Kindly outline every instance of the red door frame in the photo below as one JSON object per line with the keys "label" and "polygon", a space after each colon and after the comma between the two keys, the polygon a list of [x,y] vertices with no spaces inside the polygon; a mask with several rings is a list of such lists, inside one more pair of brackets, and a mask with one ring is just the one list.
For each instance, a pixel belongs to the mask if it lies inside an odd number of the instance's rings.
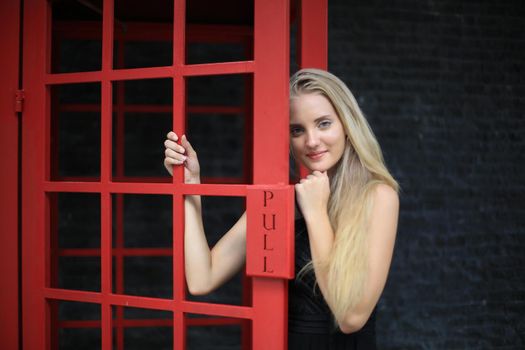
{"label": "red door frame", "polygon": [[[297,40],[297,60],[299,68],[311,68],[328,69],[328,0],[300,0],[298,4],[299,8]],[[308,175],[308,170],[304,167],[298,164],[301,179]]]}
{"label": "red door frame", "polygon": [[16,350],[19,346],[19,212],[19,199],[18,194],[19,182],[18,178],[19,174],[19,113],[15,110],[20,110],[22,102],[16,107],[16,94],[19,87],[19,70],[20,4],[19,0],[0,2],[0,31],[2,35],[2,54],[0,60],[0,159],[2,159],[3,169],[0,175],[0,221],[2,225],[2,231],[0,235],[0,274],[2,281],[2,288],[0,288],[0,337],[3,349]]}
{"label": "red door frame", "polygon": [[[47,2],[43,0],[26,0],[24,14],[24,37],[24,72],[23,81],[27,91],[27,101],[24,115],[28,119],[22,129],[23,153],[22,191],[23,287],[23,339],[25,349],[50,348],[47,299],[93,302],[101,305],[102,350],[111,349],[111,305],[122,305],[174,311],[174,349],[185,349],[183,313],[187,312],[250,319],[253,323],[253,349],[286,349],[287,329],[287,280],[254,277],[252,307],[216,305],[184,301],[182,237],[183,223],[179,220],[174,223],[174,300],[157,300],[111,293],[111,193],[152,193],[173,195],[173,214],[182,213],[184,194],[247,196],[247,187],[242,185],[185,185],[181,183],[182,171],[176,172],[172,184],[146,183],[116,183],[111,181],[111,100],[112,81],[126,79],[130,73],[134,79],[164,77],[173,78],[174,131],[184,131],[184,78],[190,76],[216,74],[253,73],[254,99],[254,124],[253,157],[254,161],[253,184],[260,185],[288,184],[288,171],[287,118],[282,117],[288,115],[288,78],[289,36],[282,33],[289,33],[289,5],[287,1],[279,2],[255,0],[254,61],[184,66],[184,2],[175,0],[174,21],[174,66],[136,70],[132,73],[125,70],[112,70],[113,34],[112,1],[104,1],[102,71],[86,73],[50,74],[48,24],[50,20]],[[100,183],[57,183],[49,180],[50,169],[46,161],[49,157],[49,85],[83,81],[101,81],[102,93],[101,177]],[[101,261],[102,293],[81,292],[49,288],[49,247],[47,225],[49,205],[45,193],[58,191],[77,192],[95,192],[101,194]],[[327,1],[303,0],[300,17],[305,18],[300,27],[300,66],[326,68]],[[311,45],[307,44],[312,37],[319,41]],[[268,313],[267,305],[272,305],[274,313]],[[276,170],[268,173],[268,167]]]}

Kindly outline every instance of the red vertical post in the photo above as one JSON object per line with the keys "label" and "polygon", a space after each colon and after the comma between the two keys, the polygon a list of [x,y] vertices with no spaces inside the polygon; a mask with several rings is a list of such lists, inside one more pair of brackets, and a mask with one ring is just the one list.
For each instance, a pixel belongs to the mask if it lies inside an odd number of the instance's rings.
{"label": "red vertical post", "polygon": [[[116,101],[113,101],[113,113],[115,116],[115,121],[113,127],[116,128],[114,134],[116,138],[113,143],[115,145],[114,154],[115,154],[116,174],[113,174],[113,182],[115,175],[119,180],[124,178],[125,174],[124,170],[125,148],[125,81],[113,82],[113,86],[116,90]],[[124,294],[124,255],[121,253],[124,247],[124,195],[120,193],[112,195],[115,201],[115,212],[113,217],[115,221],[113,225],[115,228],[115,242],[112,242],[112,252],[114,247],[118,250],[118,254],[112,253],[112,261],[115,265],[113,269],[115,285],[113,289],[118,294]],[[116,350],[120,350],[124,349],[124,328],[122,327],[124,318],[124,308],[121,306],[116,306],[112,309],[115,313],[112,318],[114,331],[112,334],[115,338]],[[121,38],[117,43],[117,68],[124,68],[124,50],[125,40]]]}
{"label": "red vertical post", "polygon": [[8,350],[18,349],[19,323],[19,267],[18,183],[18,151],[18,136],[19,122],[17,113],[23,106],[23,100],[17,101],[16,91],[19,87],[19,37],[20,1],[2,1],[0,5],[0,26],[3,37],[2,42],[2,55],[0,55],[0,114],[0,156],[2,160],[4,170],[0,176],[0,221],[3,227],[0,236],[0,274],[3,286],[0,290],[0,339],[2,339],[2,348]]}
{"label": "red vertical post", "polygon": [[[50,253],[47,258],[49,262],[49,268],[47,272],[48,276],[48,286],[58,286],[59,276],[58,270],[59,266],[59,239],[58,235],[59,209],[58,205],[59,201],[58,192],[48,196],[46,203],[48,207],[47,209],[48,225],[49,234],[48,234],[50,245],[49,249]],[[49,315],[48,316],[50,333],[47,335],[51,338],[49,340],[52,350],[58,342],[59,332],[58,327],[59,323],[58,316],[58,308],[59,302],[58,302],[48,304]],[[58,158],[56,154],[53,155]],[[58,168],[56,173],[58,175]]]}
{"label": "red vertical post", "polygon": [[100,193],[101,207],[101,292],[102,296],[101,313],[102,350],[112,350],[112,311],[109,296],[112,292],[112,211],[111,194],[109,189],[109,185],[112,180],[112,108],[113,101],[112,82],[109,76],[113,68],[114,8],[113,0],[105,0],[103,4],[102,45],[101,120],[101,152],[100,179],[102,192]]}
{"label": "red vertical post", "polygon": [[[298,50],[297,55],[298,64],[300,68],[317,68],[326,70],[328,66],[328,0],[299,0],[299,7],[297,45]],[[309,172],[304,166],[298,164],[300,175],[301,179],[307,176]]]}
{"label": "red vertical post", "polygon": [[48,134],[49,109],[46,103],[47,93],[43,78],[49,67],[47,63],[49,59],[46,45],[49,39],[49,2],[40,0],[25,0],[24,5],[23,80],[23,87],[32,86],[31,90],[27,92],[24,104],[24,121],[22,125],[22,167],[21,171],[22,191],[22,275],[22,301],[23,335],[24,349],[31,350],[41,349],[45,343],[46,320],[46,310],[43,290],[45,286],[47,245],[45,232],[46,224],[46,206],[43,185],[46,175],[49,148],[45,141]]}
{"label": "red vertical post", "polygon": [[312,68],[327,69],[328,63],[328,0],[300,0],[299,8],[298,45],[298,63],[300,68]]}
{"label": "red vertical post", "polygon": [[[173,320],[173,349],[178,350],[184,350],[186,347],[186,330],[185,319],[182,309],[182,302],[185,297],[185,292],[186,286],[184,276],[184,196],[179,193],[173,195],[173,237],[172,241],[173,247],[173,297],[174,301]],[[185,133],[186,123],[186,85],[182,70],[185,64],[186,28],[186,0],[174,0],[173,47],[173,108],[172,112],[173,120],[173,129],[180,137]],[[183,167],[179,167],[173,170],[173,182],[174,186],[180,186],[184,181]]]}
{"label": "red vertical post", "polygon": [[[252,146],[251,140],[253,139],[253,75],[246,75],[244,79],[245,92],[243,108],[244,128],[244,145],[242,183],[250,183],[253,177]],[[252,322],[249,320],[243,320],[241,326],[242,337],[241,342],[243,350],[248,350],[252,348]],[[252,305],[252,279],[244,274],[243,273],[242,282],[242,301],[243,305]],[[244,43],[245,57],[250,57],[253,52],[253,35],[249,40],[245,40]]]}
{"label": "red vertical post", "polygon": [[[254,49],[255,70],[254,75],[254,122],[253,157],[254,163],[253,184],[287,184],[289,167],[288,160],[288,122],[289,36],[289,1],[275,1],[255,0]],[[287,342],[287,280],[259,277],[253,277],[253,306],[254,310],[253,333],[253,349],[285,349]],[[272,313],[268,312],[268,305],[272,305]]]}

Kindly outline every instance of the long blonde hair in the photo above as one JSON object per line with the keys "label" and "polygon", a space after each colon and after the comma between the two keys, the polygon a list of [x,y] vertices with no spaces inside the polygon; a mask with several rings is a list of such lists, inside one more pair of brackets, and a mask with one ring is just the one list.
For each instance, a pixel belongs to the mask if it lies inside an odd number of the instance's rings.
{"label": "long blonde hair", "polygon": [[[344,83],[331,73],[316,69],[303,69],[294,74],[290,80],[290,99],[294,98],[301,94],[313,93],[322,95],[330,101],[342,124],[346,135],[346,146],[344,152],[330,181],[331,192],[328,207],[329,218],[335,234],[333,247],[328,261],[321,261],[314,267],[327,270],[328,275],[326,298],[334,313],[335,321],[339,324],[348,310],[352,310],[361,298],[367,277],[368,259],[367,235],[372,205],[373,191],[377,184],[386,184],[398,192],[398,184],[386,168],[381,150],[376,138],[353,95]],[[311,262],[298,275],[314,268]]]}

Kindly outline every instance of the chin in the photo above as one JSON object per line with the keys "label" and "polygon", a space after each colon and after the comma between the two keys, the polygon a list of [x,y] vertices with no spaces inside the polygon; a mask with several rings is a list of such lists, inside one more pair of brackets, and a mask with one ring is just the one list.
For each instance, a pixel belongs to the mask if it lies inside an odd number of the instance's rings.
{"label": "chin", "polygon": [[315,171],[324,172],[328,170],[324,167],[315,167],[311,169],[310,168],[311,172]]}
{"label": "chin", "polygon": [[336,169],[338,163],[334,164],[327,163],[311,164],[302,164],[311,172],[317,171],[324,172],[328,172],[332,171]]}
{"label": "chin", "polygon": [[323,172],[328,170],[329,168],[321,164],[310,164],[304,166],[311,172],[318,171]]}

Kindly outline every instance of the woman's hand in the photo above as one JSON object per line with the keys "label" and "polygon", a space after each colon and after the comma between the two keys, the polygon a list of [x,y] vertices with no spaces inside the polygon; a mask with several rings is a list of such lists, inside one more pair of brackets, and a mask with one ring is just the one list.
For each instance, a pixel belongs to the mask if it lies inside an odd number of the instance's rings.
{"label": "woman's hand", "polygon": [[164,143],[165,149],[165,154],[164,165],[169,173],[173,176],[173,166],[177,166],[184,165],[184,175],[185,183],[200,183],[200,166],[198,161],[197,154],[188,141],[185,135],[182,136],[180,145],[176,143],[180,138],[172,131],[167,134],[167,138]]}
{"label": "woman's hand", "polygon": [[330,193],[330,185],[328,176],[326,172],[315,171],[305,178],[300,180],[300,183],[295,185],[295,189],[297,196],[297,201],[304,217],[308,219],[312,216],[323,212],[327,212],[328,201]]}

